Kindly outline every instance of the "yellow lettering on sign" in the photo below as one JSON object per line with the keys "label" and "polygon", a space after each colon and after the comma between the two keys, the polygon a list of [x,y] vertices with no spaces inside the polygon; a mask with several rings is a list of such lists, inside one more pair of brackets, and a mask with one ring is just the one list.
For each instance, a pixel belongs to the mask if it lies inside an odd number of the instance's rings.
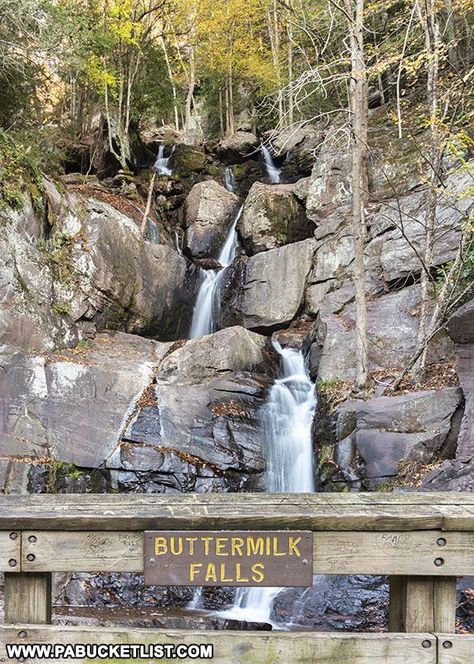
{"label": "yellow lettering on sign", "polygon": [[285,556],[286,554],[286,552],[280,552],[278,549],[278,537],[274,536],[276,537],[273,537],[273,555],[276,556]]}
{"label": "yellow lettering on sign", "polygon": [[259,537],[255,538],[252,536],[247,536],[247,556],[254,555],[258,555],[262,556],[264,553],[264,537]]}
{"label": "yellow lettering on sign", "polygon": [[191,556],[194,555],[194,542],[196,542],[198,538],[196,537],[187,537],[185,538],[189,545],[189,553]]}
{"label": "yellow lettering on sign", "polygon": [[233,578],[232,577],[228,578],[225,577],[226,571],[226,563],[221,563],[220,566],[220,582],[233,582]]}
{"label": "yellow lettering on sign", "polygon": [[225,549],[225,548],[229,538],[227,537],[218,537],[216,540],[216,555],[219,556],[227,556],[230,554],[229,553],[222,550]]}
{"label": "yellow lettering on sign", "polygon": [[232,537],[231,540],[231,556],[235,556],[238,551],[239,556],[243,556],[243,552],[242,550],[244,543],[244,539],[241,537]]}
{"label": "yellow lettering on sign", "polygon": [[170,549],[172,554],[175,555],[181,555],[183,552],[183,538],[181,537],[171,537],[170,540]]}
{"label": "yellow lettering on sign", "polygon": [[206,537],[201,537],[201,539],[204,543],[204,552],[207,557],[209,555],[210,543],[214,538],[212,536],[208,536]]}
{"label": "yellow lettering on sign", "polygon": [[200,572],[202,567],[202,563],[192,563],[190,564],[189,573],[189,579],[190,581],[194,581],[196,575]]}
{"label": "yellow lettering on sign", "polygon": [[251,568],[252,574],[252,581],[256,583],[260,583],[264,581],[264,564],[262,563],[254,563]]}
{"label": "yellow lettering on sign", "polygon": [[163,555],[167,553],[168,552],[167,539],[164,537],[155,537],[155,555]]}
{"label": "yellow lettering on sign", "polygon": [[294,554],[299,557],[301,554],[298,548],[298,545],[301,540],[301,537],[294,537],[290,536],[288,544],[289,544],[289,555],[293,555]]}
{"label": "yellow lettering on sign", "polygon": [[207,582],[212,580],[213,582],[217,582],[216,564],[212,563],[208,563],[205,576],[205,581]]}
{"label": "yellow lettering on sign", "polygon": [[236,581],[240,583],[245,583],[249,581],[249,578],[245,577],[241,577],[241,563],[236,563]]}

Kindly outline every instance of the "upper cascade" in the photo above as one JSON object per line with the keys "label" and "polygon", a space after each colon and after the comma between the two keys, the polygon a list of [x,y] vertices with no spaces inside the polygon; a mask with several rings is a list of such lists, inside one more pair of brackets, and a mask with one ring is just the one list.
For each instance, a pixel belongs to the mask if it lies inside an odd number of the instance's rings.
{"label": "upper cascade", "polygon": [[238,234],[236,228],[244,207],[241,206],[229,230],[223,246],[217,259],[221,267],[217,269],[205,270],[202,276],[203,280],[199,290],[193,313],[190,334],[190,338],[194,338],[210,334],[216,330],[216,326],[213,314],[213,308],[215,296],[222,270],[230,265],[239,253],[240,245]]}
{"label": "upper cascade", "polygon": [[165,158],[165,147],[163,143],[159,147],[158,153],[154,164],[152,168],[158,173],[164,175],[172,176],[172,168],[170,168],[170,161],[175,148],[174,145],[169,156]]}
{"label": "upper cascade", "polygon": [[280,183],[281,175],[281,170],[275,164],[271,154],[267,147],[262,143],[260,147],[262,154],[267,173],[271,183],[276,184]]}

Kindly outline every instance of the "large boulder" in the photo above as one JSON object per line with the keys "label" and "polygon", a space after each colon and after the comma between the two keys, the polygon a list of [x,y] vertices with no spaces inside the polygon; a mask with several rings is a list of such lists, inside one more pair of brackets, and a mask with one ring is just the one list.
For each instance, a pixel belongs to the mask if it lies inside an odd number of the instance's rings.
{"label": "large boulder", "polygon": [[130,418],[119,450],[107,463],[109,467],[117,470],[117,481],[124,489],[135,490],[143,483],[157,491],[224,491],[260,487],[264,465],[260,427],[260,411],[275,368],[266,339],[241,328],[229,328],[203,338],[191,340],[168,355],[161,364],[148,399]]}
{"label": "large boulder", "polygon": [[248,254],[253,254],[287,244],[295,242],[311,237],[314,227],[307,218],[303,207],[294,194],[292,185],[268,185],[256,182],[252,187],[245,202],[242,215],[237,226],[245,248]]}
{"label": "large boulder", "polygon": [[0,214],[3,220],[0,232],[0,244],[4,258],[0,271],[0,343],[41,350],[74,345],[80,340],[105,327],[140,333],[163,339],[172,339],[184,335],[191,319],[197,285],[197,268],[168,245],[144,242],[137,221],[104,200],[59,192],[50,184],[49,226],[39,222],[37,213],[28,204],[17,212],[4,208]]}
{"label": "large boulder", "polygon": [[205,168],[207,159],[203,148],[182,143],[176,145],[170,160],[170,166],[174,175],[183,179],[194,178],[202,172]]}
{"label": "large boulder", "polygon": [[255,157],[258,153],[259,140],[253,133],[245,131],[237,131],[237,132],[225,138],[217,145],[216,150],[217,154],[221,161],[230,164],[238,164],[251,157]]}
{"label": "large boulder", "polygon": [[247,488],[261,489],[264,469],[260,413],[278,368],[277,358],[267,339],[242,328],[229,328],[212,335],[182,343],[161,343],[122,333],[105,333],[75,348],[44,354],[28,354],[15,348],[2,346],[0,356],[0,449],[0,490],[8,493],[31,492],[129,491],[149,492],[226,491]]}
{"label": "large boulder", "polygon": [[236,195],[230,192],[213,180],[208,180],[197,184],[192,188],[185,201],[185,223],[186,227],[185,246],[188,253],[196,258],[202,258],[217,257],[219,250],[223,244],[229,228],[235,218],[240,205],[239,200]]}
{"label": "large boulder", "polygon": [[75,349],[41,355],[24,352],[12,347],[0,346],[0,448],[2,452],[0,463],[0,476],[4,476],[0,490],[9,493],[25,492],[28,488],[32,469],[45,465],[51,469],[52,478],[62,464],[71,464],[83,468],[96,469],[102,467],[119,442],[129,413],[140,395],[147,387],[152,379],[154,368],[169,346],[138,337],[120,333],[97,335],[95,340],[84,343]]}
{"label": "large boulder", "polygon": [[269,331],[285,325],[292,321],[301,309],[303,304],[306,279],[310,271],[316,246],[315,240],[308,239],[264,252],[248,258],[242,257],[226,269],[219,282],[219,294],[216,300],[220,303],[215,309],[214,314],[221,328],[230,325],[242,325],[249,329]]}
{"label": "large boulder", "polygon": [[[361,477],[372,482],[376,481],[383,482],[389,477],[397,475],[399,462],[406,460],[418,460],[426,464],[439,454],[447,440],[451,429],[453,417],[462,401],[462,394],[459,388],[453,388],[407,393],[399,396],[347,401],[338,408],[336,428],[337,446],[346,447],[348,438],[354,442],[354,451],[358,456]],[[342,470],[349,474],[356,463],[354,458]]]}

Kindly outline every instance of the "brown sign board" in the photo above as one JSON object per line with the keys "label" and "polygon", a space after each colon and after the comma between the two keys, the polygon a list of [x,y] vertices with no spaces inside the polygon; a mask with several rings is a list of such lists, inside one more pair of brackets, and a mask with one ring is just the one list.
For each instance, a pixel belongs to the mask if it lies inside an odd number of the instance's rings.
{"label": "brown sign board", "polygon": [[261,587],[307,587],[312,585],[313,535],[311,531],[146,531],[145,536],[144,559],[145,585],[157,585]]}

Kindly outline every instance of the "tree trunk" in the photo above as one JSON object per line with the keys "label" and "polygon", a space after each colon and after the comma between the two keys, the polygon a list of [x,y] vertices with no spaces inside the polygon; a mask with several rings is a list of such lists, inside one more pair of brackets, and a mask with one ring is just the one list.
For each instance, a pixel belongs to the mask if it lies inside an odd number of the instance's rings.
{"label": "tree trunk", "polygon": [[439,56],[439,27],[436,17],[434,4],[433,0],[425,0],[424,10],[420,5],[419,14],[424,33],[427,62],[427,98],[430,116],[429,190],[426,209],[423,258],[424,268],[421,273],[421,296],[419,326],[417,340],[417,351],[419,355],[419,360],[415,368],[414,375],[417,381],[420,382],[425,370],[427,351],[427,330],[428,312],[430,300],[430,287],[432,283],[431,270],[433,263],[433,248],[436,220],[436,210],[438,199],[437,186],[439,185],[442,160],[441,140],[438,122],[438,78]]}
{"label": "tree trunk", "polygon": [[193,127],[193,119],[192,115],[193,107],[193,100],[195,84],[195,58],[194,47],[191,47],[189,59],[189,68],[188,89],[186,101],[185,114],[185,129],[190,131]]}
{"label": "tree trunk", "polygon": [[355,256],[354,279],[356,310],[357,388],[363,389],[367,383],[368,375],[367,322],[367,311],[365,289],[365,264],[364,255],[366,234],[365,213],[365,204],[367,188],[367,119],[368,113],[367,90],[367,77],[364,58],[364,26],[363,22],[364,0],[356,0],[354,15],[352,0],[346,0],[346,12],[352,19],[349,23],[351,54],[350,106],[352,121],[352,211],[354,220],[355,236]]}

